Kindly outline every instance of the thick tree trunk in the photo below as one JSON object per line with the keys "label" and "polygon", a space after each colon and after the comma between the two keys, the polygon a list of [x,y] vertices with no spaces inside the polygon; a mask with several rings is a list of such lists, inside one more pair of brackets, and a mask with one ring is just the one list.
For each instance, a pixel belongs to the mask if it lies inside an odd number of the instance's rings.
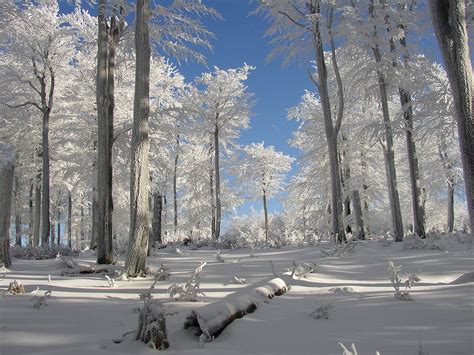
{"label": "thick tree trunk", "polygon": [[466,1],[450,0],[430,0],[430,8],[435,32],[444,60],[455,104],[459,141],[468,209],[471,227],[471,234],[474,236],[474,123],[473,108],[474,104],[472,70],[466,24]]}
{"label": "thick tree trunk", "polygon": [[49,113],[45,112],[43,116],[42,151],[42,197],[41,210],[42,230],[41,237],[43,246],[49,244],[50,230],[50,184],[49,143]]}
{"label": "thick tree trunk", "polygon": [[97,242],[98,236],[97,238],[98,230],[98,198],[97,187],[95,186],[93,187],[92,200],[92,219],[90,247],[91,250],[95,250],[97,247]]}
{"label": "thick tree trunk", "polygon": [[10,246],[10,231],[11,211],[13,190],[14,176],[15,162],[13,152],[10,147],[4,145],[0,145],[0,222],[0,265],[7,267],[11,267]]}
{"label": "thick tree trunk", "polygon": [[[413,135],[413,115],[412,98],[411,93],[402,87],[398,88],[401,107],[405,123],[405,130],[407,153],[409,167],[410,185],[411,191],[414,228],[414,233],[422,238],[426,238],[425,227],[425,211],[421,199],[421,193],[419,167],[415,141]],[[399,41],[404,52],[403,59],[405,67],[408,68],[409,62],[409,56],[405,37],[402,37]],[[395,46],[394,39],[390,38],[390,45],[391,53],[395,53]],[[404,24],[399,24],[398,27],[406,33]],[[393,68],[399,66],[394,58],[392,61]],[[388,22],[388,17],[386,17],[386,22]]]}
{"label": "thick tree trunk", "polygon": [[[327,84],[328,78],[326,63],[320,27],[320,19],[314,20],[313,37],[313,41],[316,51],[316,60],[318,76],[318,82],[316,85],[319,91],[320,98],[323,111],[325,130],[328,149],[331,183],[331,207],[332,231],[333,237],[337,243],[341,243],[346,240],[342,218],[342,197],[340,172],[338,155],[337,138],[340,126],[337,122],[334,127],[332,118],[330,98]],[[317,0],[315,4],[309,4],[311,14],[320,16],[320,4]],[[339,92],[339,103],[338,122],[342,117],[343,101],[342,92]],[[337,63],[333,55],[333,64],[337,74]]]}
{"label": "thick tree trunk", "polygon": [[210,187],[211,209],[211,238],[212,240],[216,239],[216,228],[215,230],[216,223],[216,219],[215,206],[214,185],[214,178],[213,159],[212,155],[213,149],[213,145],[211,142],[210,147],[210,181],[209,179]]}
{"label": "thick tree trunk", "polygon": [[109,164],[110,160],[109,153],[109,122],[108,117],[110,101],[108,95],[108,39],[106,13],[106,0],[99,1],[98,26],[98,43],[97,66],[96,89],[98,118],[97,155],[97,203],[97,263],[102,264],[110,264],[112,261],[112,256],[108,247],[108,236],[109,216],[108,212],[109,170]]}
{"label": "thick tree trunk", "polygon": [[363,219],[362,210],[359,191],[357,190],[352,190],[351,193],[351,198],[353,207],[353,211],[355,227],[355,231],[353,231],[353,235],[355,239],[365,240],[365,232]]}
{"label": "thick tree trunk", "polygon": [[108,37],[107,89],[108,107],[107,120],[108,124],[107,157],[107,192],[106,214],[107,222],[105,235],[106,239],[106,255],[107,263],[113,262],[113,212],[114,208],[113,199],[113,153],[114,131],[115,88],[115,77],[116,49],[118,44],[120,33],[119,27],[115,16],[112,16],[110,24],[110,34]]}
{"label": "thick tree trunk", "polygon": [[219,151],[219,129],[217,123],[218,118],[219,114],[216,114],[216,122],[214,134],[214,150],[215,154],[214,161],[215,167],[214,165],[215,175],[215,238],[218,239],[220,238],[221,216],[221,209],[220,186],[220,174]]}
{"label": "thick tree trunk", "polygon": [[179,152],[180,141],[179,140],[179,135],[177,135],[176,142],[176,152],[174,161],[173,180],[173,200],[174,206],[173,204],[174,212],[174,231],[175,235],[177,233],[178,225],[178,211],[177,190],[177,172],[178,168]]}
{"label": "thick tree trunk", "polygon": [[21,212],[22,207],[21,192],[20,180],[18,176],[19,175],[15,175],[15,243],[17,246],[21,246],[22,229]]}
{"label": "thick tree trunk", "polygon": [[149,94],[150,60],[149,26],[150,8],[150,0],[137,0],[136,11],[135,43],[136,59],[134,110],[131,155],[130,203],[130,233],[128,254],[126,259],[125,272],[128,276],[134,277],[145,273],[145,268],[149,231],[149,208],[148,204],[149,188],[149,162],[148,158],[149,150]]}
{"label": "thick tree trunk", "polygon": [[72,200],[71,191],[68,191],[68,223],[67,221],[68,229],[68,233],[67,231],[68,237],[68,247],[71,248],[72,248]]}
{"label": "thick tree trunk", "polygon": [[410,183],[412,198],[412,206],[414,222],[414,233],[422,238],[426,238],[425,225],[425,212],[422,201],[421,196],[420,177],[418,159],[416,151],[415,141],[413,135],[413,115],[411,94],[402,88],[399,89],[401,106],[404,111],[404,117],[406,130],[405,131],[409,167]]}
{"label": "thick tree trunk", "polygon": [[163,244],[162,235],[162,220],[163,202],[163,198],[160,192],[155,192],[153,195],[153,215],[152,230],[153,238],[152,238],[154,243]]}
{"label": "thick tree trunk", "polygon": [[267,200],[265,188],[263,188],[263,202],[264,212],[265,230],[265,240],[267,243],[269,239],[268,222],[268,215],[267,204]]}
{"label": "thick tree trunk", "polygon": [[34,211],[33,234],[33,245],[36,247],[40,245],[40,236],[41,214],[41,187],[40,183],[41,179],[41,173],[38,173],[35,188],[35,194]]}

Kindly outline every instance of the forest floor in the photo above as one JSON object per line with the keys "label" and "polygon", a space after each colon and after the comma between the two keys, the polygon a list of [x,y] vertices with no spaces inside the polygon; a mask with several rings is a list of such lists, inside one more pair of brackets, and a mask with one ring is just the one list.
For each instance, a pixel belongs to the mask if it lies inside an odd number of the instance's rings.
{"label": "forest floor", "polygon": [[[163,300],[167,315],[167,325],[170,347],[164,354],[342,354],[341,341],[348,349],[353,342],[359,354],[431,354],[474,354],[474,268],[473,249],[454,235],[438,239],[435,250],[433,243],[420,249],[405,250],[404,243],[393,243],[374,240],[356,242],[352,249],[333,257],[334,247],[328,243],[306,247],[290,246],[279,248],[221,250],[224,262],[216,261],[216,250],[181,247],[154,250],[147,264],[156,271],[162,262],[170,269],[171,277],[166,281],[159,281],[152,293],[154,298]],[[138,295],[153,284],[153,276],[125,281],[115,280],[116,287],[111,287],[103,274],[63,277],[64,261],[58,259],[36,261],[14,259],[11,269],[0,275],[0,343],[0,354],[154,354],[153,349],[126,336],[119,345],[112,341],[137,328],[138,316],[136,309],[143,304]],[[272,278],[271,260],[277,273],[291,273],[292,261],[314,265],[314,272],[293,280],[289,292],[260,305],[255,312],[234,321],[214,341],[201,344],[191,329],[183,329],[184,320],[191,310],[215,301],[248,285],[232,284],[233,276],[245,278],[249,284]],[[197,302],[178,302],[170,299],[167,290],[171,284],[183,283],[202,261],[207,261],[200,286],[205,295]],[[389,279],[388,260],[402,266],[402,275],[420,272],[421,280],[410,291],[414,301],[402,301],[394,297],[394,290]],[[46,290],[53,291],[45,307],[34,308],[33,294],[11,295],[4,292],[13,279],[22,282],[27,292],[40,289],[35,295],[43,295]],[[332,304],[329,319],[316,319],[310,315],[317,307]],[[94,262],[94,255],[89,250],[74,260],[83,264]]]}

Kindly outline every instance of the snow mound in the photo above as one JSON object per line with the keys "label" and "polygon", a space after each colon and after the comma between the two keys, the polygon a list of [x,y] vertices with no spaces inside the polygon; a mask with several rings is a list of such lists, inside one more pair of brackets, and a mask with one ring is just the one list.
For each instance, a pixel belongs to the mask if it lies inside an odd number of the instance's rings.
{"label": "snow mound", "polygon": [[467,283],[474,282],[474,272],[468,272],[461,275],[461,276],[454,280],[449,283],[451,284],[462,284]]}
{"label": "snow mound", "polygon": [[358,293],[358,291],[352,287],[348,286],[344,286],[346,287],[335,287],[328,290],[328,292],[334,293],[337,294],[351,294]]}

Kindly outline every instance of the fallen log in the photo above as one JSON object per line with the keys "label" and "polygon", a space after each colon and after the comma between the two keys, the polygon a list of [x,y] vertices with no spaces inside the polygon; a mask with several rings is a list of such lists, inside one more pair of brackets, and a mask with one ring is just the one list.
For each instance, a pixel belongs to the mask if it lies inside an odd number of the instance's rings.
{"label": "fallen log", "polygon": [[116,271],[105,266],[82,265],[71,259],[65,259],[64,262],[66,269],[62,271],[62,276],[76,276],[82,274],[98,274],[103,273],[110,274]]}
{"label": "fallen log", "polygon": [[195,335],[200,336],[200,341],[211,341],[217,337],[227,326],[235,320],[253,312],[261,302],[266,302],[275,296],[280,296],[288,291],[288,286],[281,278],[275,278],[258,285],[253,284],[241,290],[227,296],[221,300],[191,311],[187,317],[184,326],[185,329],[192,327],[197,327]]}

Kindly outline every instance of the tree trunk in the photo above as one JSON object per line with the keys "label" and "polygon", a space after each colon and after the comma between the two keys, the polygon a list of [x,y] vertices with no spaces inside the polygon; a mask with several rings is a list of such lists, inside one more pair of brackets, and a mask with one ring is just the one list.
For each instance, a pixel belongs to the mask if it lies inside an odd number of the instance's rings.
{"label": "tree trunk", "polygon": [[177,171],[178,167],[179,151],[179,147],[180,143],[179,139],[179,135],[177,135],[176,142],[176,152],[174,161],[173,180],[173,198],[174,206],[173,204],[174,210],[174,232],[176,236],[178,225],[178,212],[177,191]]}
{"label": "tree trunk", "polygon": [[444,60],[454,100],[455,105],[459,141],[468,209],[471,227],[471,234],[474,235],[474,147],[473,87],[472,70],[466,24],[466,1],[448,0],[430,0],[430,8],[435,32]]}
{"label": "tree trunk", "polygon": [[214,178],[213,159],[212,155],[213,149],[213,145],[211,142],[210,147],[210,181],[209,179],[210,184],[210,188],[211,208],[211,238],[212,240],[216,239],[216,228],[215,230],[216,223],[216,219],[215,206],[214,185]]}
{"label": "tree trunk", "polygon": [[[329,93],[327,83],[328,77],[320,26],[319,16],[315,18],[313,32],[313,41],[316,51],[316,60],[318,76],[318,83],[316,83],[319,93],[323,111],[325,130],[328,149],[331,183],[331,207],[332,229],[333,238],[337,243],[341,243],[346,240],[342,218],[342,203],[341,180],[338,156],[337,137],[339,129],[338,124],[333,126]],[[310,8],[310,14],[320,16],[320,4],[318,0],[315,4],[309,4]],[[343,101],[342,92],[338,92],[340,101],[339,106],[338,119],[342,117]],[[337,71],[337,64],[333,56],[333,63]]]}
{"label": "tree trunk", "polygon": [[40,236],[41,214],[41,187],[40,183],[41,179],[41,173],[38,173],[37,178],[35,189],[34,215],[33,232],[33,245],[36,247],[40,245]]}
{"label": "tree trunk", "polygon": [[85,235],[84,224],[84,215],[85,217],[84,209],[84,205],[85,201],[83,196],[82,196],[80,212],[80,226],[79,241],[79,245],[78,249],[81,250],[83,249],[83,243]]}
{"label": "tree trunk", "polygon": [[[397,183],[397,178],[395,164],[395,160],[393,144],[393,135],[389,113],[388,104],[387,86],[383,72],[379,68],[377,72],[379,89],[384,123],[385,135],[385,145],[383,145],[384,157],[386,174],[389,196],[392,224],[392,228],[396,242],[403,240],[403,226],[399,199]],[[376,44],[372,49],[376,63],[380,64],[382,60],[379,48]],[[373,0],[370,1],[369,12],[372,17],[373,15]],[[377,37],[377,30],[374,26],[374,37]]]}
{"label": "tree trunk", "polygon": [[454,184],[452,181],[448,181],[447,184],[447,228],[449,233],[453,232],[454,226]]}
{"label": "tree trunk", "polygon": [[218,239],[220,238],[221,216],[221,209],[220,186],[220,174],[219,151],[219,129],[217,123],[218,118],[219,114],[216,114],[216,121],[214,135],[214,149],[215,155],[214,160],[215,168],[214,166],[215,174],[215,238]]}
{"label": "tree trunk", "polygon": [[268,242],[269,240],[268,221],[268,215],[267,204],[267,200],[265,188],[263,188],[263,203],[264,211],[265,229],[265,241]]}
{"label": "tree trunk", "polygon": [[10,232],[11,210],[13,190],[14,176],[15,164],[13,152],[11,148],[4,145],[0,145],[0,149],[3,151],[0,155],[2,159],[0,162],[0,265],[7,267],[11,267],[10,246]]}
{"label": "tree trunk", "polygon": [[68,248],[72,249],[72,200],[71,191],[68,191],[68,223],[67,221],[68,229],[68,233],[67,231],[68,237]]}
{"label": "tree trunk", "polygon": [[356,239],[365,240],[365,234],[362,210],[359,191],[357,190],[352,190],[351,193],[351,198],[353,207],[353,211],[355,226],[355,230],[353,234],[355,240]]}
{"label": "tree trunk", "polygon": [[22,202],[21,197],[21,191],[20,180],[18,176],[19,175],[15,175],[15,243],[16,245],[21,247],[22,228],[21,213]]}
{"label": "tree trunk", "polygon": [[[420,177],[418,160],[415,142],[413,135],[413,116],[412,97],[410,92],[402,87],[398,88],[401,107],[405,123],[405,132],[410,181],[414,227],[414,233],[422,238],[426,238],[425,227],[425,211],[421,199]],[[402,37],[399,41],[403,50],[403,61],[406,69],[409,65],[409,56],[406,41],[406,37]],[[395,53],[395,44],[392,37],[390,40],[390,45],[391,53]],[[399,24],[398,27],[406,33],[404,24]],[[393,68],[399,66],[394,58],[392,61]],[[386,22],[388,21],[388,17],[386,17]]]}
{"label": "tree trunk", "polygon": [[29,210],[29,219],[28,238],[28,242],[29,246],[34,246],[33,232],[34,218],[33,199],[34,183],[34,179],[30,179],[29,194],[28,202]]}
{"label": "tree trunk", "polygon": [[43,115],[43,123],[42,144],[43,148],[42,155],[42,198],[41,209],[42,231],[41,235],[43,247],[49,243],[50,231],[50,173],[49,166],[50,168],[49,159],[49,112],[45,111]]}
{"label": "tree trunk", "polygon": [[152,238],[154,243],[163,244],[162,235],[162,220],[163,202],[163,198],[160,192],[155,192],[153,195],[153,215],[152,230],[153,238]]}
{"label": "tree trunk", "polygon": [[126,259],[125,272],[128,276],[134,277],[141,274],[145,274],[145,268],[149,231],[149,208],[148,204],[149,188],[149,162],[148,158],[149,150],[149,94],[150,60],[149,26],[150,8],[150,0],[137,0],[136,11],[135,43],[136,57],[135,82],[134,112],[132,137],[131,158],[130,199],[130,234],[128,254]]}
{"label": "tree trunk", "polygon": [[57,244],[60,245],[61,245],[61,233],[60,220],[61,214],[59,209],[58,207],[57,220]]}
{"label": "tree trunk", "polygon": [[106,13],[106,0],[100,0],[99,4],[98,23],[98,43],[97,66],[96,88],[98,120],[97,151],[97,196],[97,263],[102,264],[109,264],[113,261],[108,249],[108,208],[109,160],[110,162],[109,151],[109,125],[108,116],[110,103],[108,96],[108,39]]}

